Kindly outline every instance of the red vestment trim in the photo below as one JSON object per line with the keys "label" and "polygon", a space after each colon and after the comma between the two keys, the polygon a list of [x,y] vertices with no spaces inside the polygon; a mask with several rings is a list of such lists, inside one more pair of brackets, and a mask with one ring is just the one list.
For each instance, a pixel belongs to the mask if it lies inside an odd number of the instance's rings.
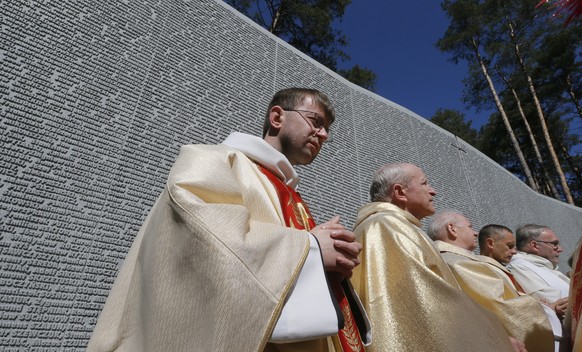
{"label": "red vestment trim", "polygon": [[577,254],[575,252],[576,259],[574,263],[574,267],[572,271],[571,284],[570,299],[572,303],[572,320],[571,333],[572,345],[573,347],[576,338],[582,338],[581,336],[576,336],[577,327],[580,322],[582,311],[582,245],[580,245],[576,248]]}
{"label": "red vestment trim", "polygon": [[510,279],[514,285],[517,291],[521,294],[526,294],[524,289],[522,287],[517,281],[512,274],[506,271],[504,271]]}
{"label": "red vestment trim", "polygon": [[[268,178],[275,188],[278,194],[282,210],[285,220],[286,226],[309,231],[316,226],[315,222],[307,206],[300,196],[294,189],[287,185],[269,170],[262,166],[258,165],[262,173]],[[339,280],[333,275],[328,275],[328,279],[335,297],[338,302],[344,318],[344,325],[343,329],[339,330],[338,335],[343,351],[364,351],[362,340],[347,298]]]}

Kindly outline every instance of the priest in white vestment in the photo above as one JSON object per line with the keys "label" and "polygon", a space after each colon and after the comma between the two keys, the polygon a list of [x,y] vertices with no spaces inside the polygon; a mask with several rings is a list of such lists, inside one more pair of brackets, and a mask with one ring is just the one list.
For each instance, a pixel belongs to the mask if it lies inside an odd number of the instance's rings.
{"label": "priest in white vestment", "polygon": [[550,229],[545,226],[530,224],[519,227],[516,231],[517,254],[513,256],[508,268],[523,288],[525,292],[552,306],[561,319],[567,308],[567,299],[569,291],[570,279],[558,270],[559,255],[564,250],[560,245],[558,236]]}
{"label": "priest in white vestment", "polygon": [[[359,264],[358,255],[362,245],[354,241],[353,233],[344,229],[338,216],[316,227],[306,206],[296,192],[298,178],[293,166],[311,163],[328,137],[330,126],[334,119],[333,107],[325,95],[316,90],[293,88],[280,91],[273,97],[266,114],[263,139],[239,133],[232,134],[220,145],[184,145],[171,170],[165,187],[139,232],[123,264],[89,342],[88,351],[324,351],[342,350],[342,344],[328,336],[336,336],[348,326],[343,309],[329,284],[351,276],[352,269]],[[346,292],[358,321],[347,333],[369,342],[369,331],[366,327],[365,312],[358,307],[358,299]],[[283,205],[281,196],[294,196]],[[350,287],[343,279],[343,286],[348,292]]]}

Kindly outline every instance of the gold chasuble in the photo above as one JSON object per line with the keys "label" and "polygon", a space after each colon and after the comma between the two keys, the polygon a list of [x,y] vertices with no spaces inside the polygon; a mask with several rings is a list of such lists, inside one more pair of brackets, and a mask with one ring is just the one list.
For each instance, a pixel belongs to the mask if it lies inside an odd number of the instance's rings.
{"label": "gold chasuble", "polygon": [[491,313],[481,307],[461,290],[454,276],[429,238],[420,229],[421,223],[414,216],[390,203],[374,202],[364,206],[359,211],[355,229],[356,238],[362,244],[361,263],[355,270],[351,281],[363,302],[371,322],[375,340],[367,351],[386,352],[396,351],[401,352],[512,352],[513,348],[501,322]]}
{"label": "gold chasuble", "polygon": [[492,312],[501,320],[509,335],[523,342],[529,352],[543,352],[554,351],[554,338],[551,326],[541,305],[537,299],[526,295],[520,295],[513,285],[509,276],[503,270],[484,259],[489,257],[477,256],[469,251],[455,245],[435,240],[435,245],[452,271],[464,292],[485,308]]}
{"label": "gold chasuble", "polygon": [[572,270],[570,286],[568,309],[568,322],[570,325],[568,333],[571,334],[571,342],[573,347],[572,352],[582,352],[582,325],[579,320],[582,319],[582,240],[580,240],[573,254]]}
{"label": "gold chasuble", "polygon": [[[295,228],[309,231],[316,226],[315,222],[307,206],[297,192],[292,188],[283,182],[269,170],[259,165],[260,170],[271,182],[277,191],[287,226]],[[341,282],[336,276],[328,276],[328,280],[333,293],[343,315],[344,325],[342,329],[338,331],[338,336],[333,338],[333,344],[336,351],[364,351],[362,340],[348,300]]]}

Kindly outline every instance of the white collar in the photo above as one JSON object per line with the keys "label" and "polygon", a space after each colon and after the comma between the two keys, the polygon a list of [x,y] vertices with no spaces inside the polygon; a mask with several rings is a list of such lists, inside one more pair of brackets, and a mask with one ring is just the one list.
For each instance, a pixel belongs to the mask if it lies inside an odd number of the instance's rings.
{"label": "white collar", "polygon": [[258,137],[238,132],[233,132],[221,143],[225,145],[237,149],[256,162],[267,168],[274,173],[289,186],[296,190],[299,180],[298,175],[286,157],[262,139]]}
{"label": "white collar", "polygon": [[521,251],[517,251],[517,252],[513,257],[517,259],[520,258],[528,261],[538,266],[542,266],[546,267],[551,270],[557,270],[557,266],[553,266],[555,265],[547,259],[538,255],[532,254],[525,252]]}

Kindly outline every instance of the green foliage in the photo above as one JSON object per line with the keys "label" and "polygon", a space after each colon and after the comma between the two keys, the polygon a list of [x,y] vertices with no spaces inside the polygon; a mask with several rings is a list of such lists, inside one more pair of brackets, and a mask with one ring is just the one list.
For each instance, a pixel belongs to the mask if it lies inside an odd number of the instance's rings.
{"label": "green foliage", "polygon": [[281,38],[297,49],[329,68],[336,71],[349,80],[367,89],[373,90],[377,79],[376,74],[370,70],[357,65],[347,70],[338,70],[338,63],[346,61],[349,57],[344,50],[348,43],[348,39],[341,31],[334,29],[333,22],[339,20],[343,17],[345,9],[351,2],[351,0],[261,0],[254,1],[245,0],[224,0],[229,4],[275,35]]}
{"label": "green foliage", "polygon": [[[581,62],[582,26],[564,26],[563,21],[552,16],[551,9],[546,7],[536,8],[538,0],[444,0],[441,5],[450,20],[449,28],[436,44],[441,51],[449,53],[451,62],[467,61],[469,70],[464,83],[463,102],[478,110],[497,108],[481,65],[483,64],[498,96],[536,181],[544,188],[544,169],[548,171],[555,184],[560,184],[556,168],[549,162],[550,156],[547,144],[543,136],[536,105],[531,92],[533,86],[550,131],[553,147],[557,150],[560,164],[564,170],[570,187],[579,187],[572,192],[578,196],[578,205],[582,200],[580,187],[576,186],[577,178],[575,162],[580,160],[580,155],[569,155],[580,144],[579,135],[570,126],[570,120],[582,118],[580,99],[582,95],[582,66]],[[478,148],[510,171],[523,179],[523,171],[500,114],[496,112],[480,130]],[[535,156],[531,141],[519,109],[520,104],[542,155],[542,164]]]}
{"label": "green foliage", "polygon": [[466,121],[464,114],[456,110],[450,109],[438,109],[430,120],[432,122],[462,139],[466,142],[476,147],[478,146],[478,134],[477,130],[471,127],[472,121]]}
{"label": "green foliage", "polygon": [[227,0],[226,2],[245,14],[275,35],[280,37],[299,50],[305,53],[326,66],[334,70],[337,68],[338,61],[347,58],[347,54],[343,50],[348,42],[346,37],[339,31],[334,29],[332,25],[333,21],[342,17],[346,6],[351,3],[351,0],[309,0],[305,1],[291,0],[265,0],[253,2],[246,0]]}
{"label": "green foliage", "polygon": [[371,91],[375,91],[376,88],[377,76],[374,72],[369,69],[361,67],[357,64],[350,69],[346,70],[338,70],[337,72],[342,76],[351,82]]}

